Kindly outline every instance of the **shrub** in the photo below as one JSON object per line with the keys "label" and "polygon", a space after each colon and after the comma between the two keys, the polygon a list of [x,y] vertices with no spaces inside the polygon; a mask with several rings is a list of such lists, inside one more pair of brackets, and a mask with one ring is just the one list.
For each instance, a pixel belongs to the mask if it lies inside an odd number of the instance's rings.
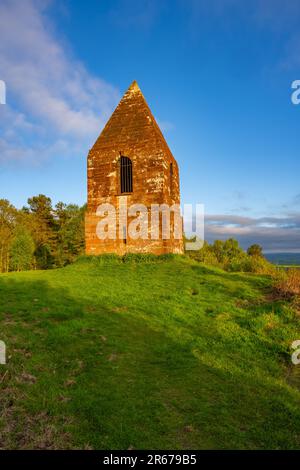
{"label": "shrub", "polygon": [[157,255],[149,253],[127,253],[124,255],[120,255],[113,253],[105,253],[107,254],[93,255],[82,255],[78,257],[74,264],[79,266],[80,265],[93,265],[93,266],[109,264],[119,264],[126,263],[130,264],[147,263],[156,263],[174,260],[184,259],[184,255],[172,254],[167,254]]}
{"label": "shrub", "polygon": [[242,271],[247,272],[255,273],[258,274],[262,274],[275,275],[277,272],[276,268],[273,264],[269,262],[262,256],[260,256],[246,255],[245,261],[244,262]]}
{"label": "shrub", "polygon": [[247,255],[243,253],[242,253],[231,256],[233,257],[227,256],[224,261],[224,269],[227,271],[232,272],[247,271],[245,268],[247,260]]}
{"label": "shrub", "polygon": [[122,258],[116,254],[112,253],[106,253],[108,254],[96,255],[82,255],[78,257],[74,264],[77,265],[90,265],[94,266],[106,264],[119,264],[122,262]]}
{"label": "shrub", "polygon": [[149,253],[126,253],[122,258],[123,262],[126,263],[147,263],[157,261],[157,256],[153,254]]}
{"label": "shrub", "polygon": [[284,298],[291,298],[300,295],[300,270],[295,268],[291,268],[285,271],[283,270],[278,270],[277,274],[274,278],[274,284],[273,284],[275,291],[279,294]]}
{"label": "shrub", "polygon": [[187,252],[188,256],[199,262],[209,265],[220,267],[227,271],[234,272],[248,272],[260,274],[268,274],[272,275],[276,272],[276,268],[263,257],[260,245],[255,244],[250,247],[246,253],[239,245],[237,240],[231,238],[225,241],[217,240],[210,246],[206,241],[200,250],[193,252]]}
{"label": "shrub", "polygon": [[213,247],[206,242],[205,241],[203,246],[200,250],[192,251],[187,252],[189,257],[195,260],[196,261],[201,262],[205,264],[216,266],[222,266],[218,259],[218,258],[215,253]]}
{"label": "shrub", "polygon": [[257,244],[252,244],[247,250],[247,254],[250,256],[258,257],[262,257],[262,248],[261,246]]}

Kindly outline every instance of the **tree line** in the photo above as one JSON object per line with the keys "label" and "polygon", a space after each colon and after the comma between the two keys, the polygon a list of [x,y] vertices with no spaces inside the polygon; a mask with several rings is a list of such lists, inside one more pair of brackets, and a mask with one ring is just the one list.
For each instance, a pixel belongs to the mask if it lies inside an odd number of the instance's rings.
{"label": "tree line", "polygon": [[28,199],[27,204],[22,209],[18,209],[5,199],[0,199],[0,272],[17,271],[29,269],[45,269],[61,267],[73,261],[76,257],[84,252],[84,223],[85,205],[81,207],[77,205],[59,202],[53,207],[51,199],[45,195],[41,194]]}
{"label": "tree line", "polygon": [[[84,220],[86,205],[81,206],[59,202],[53,207],[51,199],[45,195],[41,194],[28,199],[27,206],[17,210],[7,199],[0,199],[0,272],[19,271],[31,269],[49,269],[57,267],[62,267],[72,262],[80,255],[84,253],[85,242],[84,227]],[[271,272],[275,268],[263,257],[262,248],[256,244],[248,248],[247,253],[240,247],[237,240],[229,239],[225,241],[216,240],[211,245],[205,242],[203,247],[198,251],[187,252],[186,254],[196,260],[205,264],[217,266],[228,271]]]}
{"label": "tree line", "polygon": [[276,271],[275,266],[268,262],[263,255],[262,247],[257,244],[250,245],[246,252],[242,249],[237,240],[230,238],[226,240],[215,240],[211,245],[205,241],[203,246],[200,250],[188,252],[188,255],[195,260],[208,265],[219,267],[227,271],[238,272],[249,272],[265,274],[271,274]]}

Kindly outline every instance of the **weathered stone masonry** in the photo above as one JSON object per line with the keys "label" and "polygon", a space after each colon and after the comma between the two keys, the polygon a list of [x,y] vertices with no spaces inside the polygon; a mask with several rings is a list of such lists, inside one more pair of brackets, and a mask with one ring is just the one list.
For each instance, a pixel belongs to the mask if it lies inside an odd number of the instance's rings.
{"label": "weathered stone masonry", "polygon": [[[123,256],[126,252],[137,253],[152,253],[156,254],[171,253],[183,253],[183,240],[174,239],[172,232],[170,240],[164,240],[161,236],[156,240],[150,239],[150,233],[148,240],[138,239],[134,240],[129,238],[125,241],[119,237],[115,240],[106,239],[101,241],[97,236],[96,229],[99,218],[95,213],[100,204],[109,203],[118,208],[125,198],[128,206],[138,203],[146,205],[150,209],[151,204],[180,204],[179,175],[178,166],[136,82],[133,82],[126,92],[97,140],[88,155],[88,198],[85,233],[87,254],[116,253]],[[131,193],[121,193],[120,180],[120,156],[126,156],[132,160],[133,188]],[[173,232],[175,224],[171,224]]]}

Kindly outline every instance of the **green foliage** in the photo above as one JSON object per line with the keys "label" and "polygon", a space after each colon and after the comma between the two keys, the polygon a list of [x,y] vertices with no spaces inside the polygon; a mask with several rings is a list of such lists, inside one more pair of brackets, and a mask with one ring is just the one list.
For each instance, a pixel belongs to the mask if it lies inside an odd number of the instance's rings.
{"label": "green foliage", "polygon": [[247,250],[247,254],[250,256],[260,257],[263,256],[262,252],[262,248],[261,246],[257,244],[252,244]]}
{"label": "green foliage", "polygon": [[200,250],[187,252],[188,256],[199,262],[212,266],[216,266],[231,272],[249,272],[261,274],[273,274],[276,272],[276,268],[263,257],[261,247],[256,244],[251,246],[247,251],[247,253],[240,247],[238,241],[232,238],[225,241],[216,240],[210,245],[206,241]]}
{"label": "green foliage", "polygon": [[13,270],[18,271],[29,270],[32,266],[33,260],[33,256],[35,248],[34,242],[29,232],[23,229],[23,231],[19,228],[12,242],[11,247],[11,266]]}
{"label": "green foliage", "polygon": [[299,449],[300,409],[300,384],[297,366],[292,366],[290,344],[299,337],[300,318],[289,302],[281,299],[270,299],[271,281],[269,277],[227,272],[217,268],[209,268],[186,257],[156,258],[149,262],[136,262],[137,258],[123,262],[121,256],[82,257],[78,262],[61,269],[0,274],[0,321],[1,339],[6,342],[10,360],[0,374],[0,425],[1,447],[5,449],[62,449],[70,448],[117,449],[280,449]]}
{"label": "green foliage", "polygon": [[106,253],[108,254],[103,254],[99,256],[93,255],[83,255],[79,256],[73,264],[73,265],[77,270],[77,268],[81,269],[81,266],[93,267],[100,266],[107,264],[120,264],[123,262],[122,257],[117,255],[118,254],[110,253]]}
{"label": "green foliage", "polygon": [[56,205],[55,215],[56,219],[56,236],[57,240],[56,251],[56,265],[63,266],[73,261],[80,254],[84,252],[84,217],[85,207],[80,208],[79,206],[73,204],[67,205],[61,202]]}
{"label": "green foliage", "polygon": [[213,246],[210,245],[206,242],[204,242],[203,246],[200,250],[190,251],[188,252],[188,256],[189,256],[195,260],[203,263],[209,265],[216,266],[220,265],[221,267],[221,260],[220,262],[217,254],[214,250]]}
{"label": "green foliage", "polygon": [[10,249],[16,224],[16,217],[17,211],[15,207],[10,204],[8,200],[4,199],[0,199],[0,272],[6,272],[9,270],[10,262]]}
{"label": "green foliage", "polygon": [[275,276],[274,275],[273,287],[276,293],[280,295],[282,298],[286,298],[288,299],[296,297],[300,300],[300,269],[296,268],[291,268],[287,269],[278,269]]}
{"label": "green foliage", "polygon": [[36,268],[39,269],[47,269],[55,267],[54,257],[52,252],[51,247],[47,242],[45,242],[41,244],[38,244],[35,250]]}
{"label": "green foliage", "polygon": [[[6,200],[0,199],[0,272],[6,272],[9,270],[19,270],[26,269],[21,266],[31,266],[38,269],[46,269],[56,267],[60,267],[70,263],[78,256],[84,252],[84,224],[85,206],[81,207],[72,204],[68,205],[59,202],[53,210],[51,199],[41,194],[28,199],[28,206],[18,210],[14,207]],[[17,232],[30,234],[34,244],[34,259],[29,265],[25,262],[20,263],[16,260],[20,258],[20,253],[16,255],[21,246],[19,239],[15,240]],[[25,259],[28,254],[24,254]]]}
{"label": "green foliage", "polygon": [[126,263],[147,263],[160,262],[164,261],[168,259],[171,259],[172,255],[164,255],[158,256],[153,254],[145,253],[138,254],[132,253],[126,253],[122,258],[123,262]]}
{"label": "green foliage", "polygon": [[265,274],[273,276],[276,274],[277,271],[276,266],[266,260],[267,259],[262,256],[250,256],[248,255],[245,259],[244,263],[243,263],[241,271],[259,274]]}
{"label": "green foliage", "polygon": [[106,253],[108,254],[96,255],[83,255],[78,257],[73,265],[80,268],[81,265],[89,266],[93,267],[98,265],[100,266],[108,264],[121,264],[125,263],[133,265],[134,264],[161,263],[174,260],[180,261],[186,258],[182,255],[170,254],[166,254],[158,255],[142,253],[138,254],[132,253],[128,253],[122,256],[112,253]]}

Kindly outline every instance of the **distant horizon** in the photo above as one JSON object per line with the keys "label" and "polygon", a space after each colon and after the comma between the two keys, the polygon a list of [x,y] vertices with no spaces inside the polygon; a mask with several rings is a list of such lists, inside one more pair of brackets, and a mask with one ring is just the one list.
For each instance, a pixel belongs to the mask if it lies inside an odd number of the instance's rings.
{"label": "distant horizon", "polygon": [[296,252],[292,253],[278,252],[280,253],[263,253],[267,260],[272,263],[277,265],[290,266],[294,266],[299,267],[300,265],[300,252]]}
{"label": "distant horizon", "polygon": [[299,254],[300,256],[300,250],[296,251],[271,251],[263,250],[263,253],[266,254],[285,254],[285,255],[289,254],[293,255],[294,254]]}

